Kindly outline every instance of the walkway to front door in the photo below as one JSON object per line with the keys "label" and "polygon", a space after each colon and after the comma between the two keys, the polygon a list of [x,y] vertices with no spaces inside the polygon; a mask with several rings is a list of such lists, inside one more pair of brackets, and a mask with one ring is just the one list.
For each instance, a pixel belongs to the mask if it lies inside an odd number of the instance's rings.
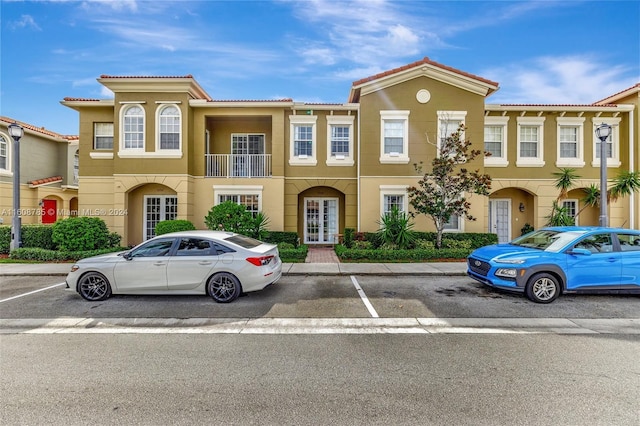
{"label": "walkway to front door", "polygon": [[331,247],[309,247],[308,254],[306,258],[305,263],[339,263],[339,260],[335,253],[334,249]]}

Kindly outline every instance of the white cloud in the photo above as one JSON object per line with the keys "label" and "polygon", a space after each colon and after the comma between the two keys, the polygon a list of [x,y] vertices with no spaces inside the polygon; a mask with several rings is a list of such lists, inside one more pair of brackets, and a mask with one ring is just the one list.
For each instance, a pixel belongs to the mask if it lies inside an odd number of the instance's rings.
{"label": "white cloud", "polygon": [[20,20],[12,22],[8,25],[13,29],[30,28],[38,31],[42,31],[40,27],[36,22],[34,18],[30,15],[21,15]]}
{"label": "white cloud", "polygon": [[603,66],[602,59],[591,56],[563,56],[553,57],[549,56],[534,58],[527,62],[508,65],[504,67],[487,70],[480,74],[487,78],[499,82],[501,89],[487,101],[491,103],[532,104],[590,104],[637,83],[635,77],[629,77],[630,68],[622,66]]}

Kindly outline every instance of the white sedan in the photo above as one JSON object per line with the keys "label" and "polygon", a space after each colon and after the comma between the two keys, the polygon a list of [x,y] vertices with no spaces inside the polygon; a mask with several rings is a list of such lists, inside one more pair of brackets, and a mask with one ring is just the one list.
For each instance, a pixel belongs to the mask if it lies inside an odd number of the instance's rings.
{"label": "white sedan", "polygon": [[80,260],[73,265],[66,279],[67,290],[78,292],[84,299],[91,301],[105,300],[112,294],[147,295],[190,295],[203,294],[210,295],[216,302],[225,303],[232,302],[243,293],[260,290],[278,281],[282,273],[282,266],[277,246],[238,234],[219,231],[186,231],[160,235],[145,242],[128,251],[97,256]]}

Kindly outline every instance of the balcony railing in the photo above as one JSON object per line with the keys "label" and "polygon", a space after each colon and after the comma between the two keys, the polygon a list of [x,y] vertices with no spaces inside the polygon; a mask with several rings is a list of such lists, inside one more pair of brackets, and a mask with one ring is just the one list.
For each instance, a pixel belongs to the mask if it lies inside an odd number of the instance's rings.
{"label": "balcony railing", "polygon": [[271,177],[272,173],[271,166],[271,154],[205,154],[206,168],[206,177]]}

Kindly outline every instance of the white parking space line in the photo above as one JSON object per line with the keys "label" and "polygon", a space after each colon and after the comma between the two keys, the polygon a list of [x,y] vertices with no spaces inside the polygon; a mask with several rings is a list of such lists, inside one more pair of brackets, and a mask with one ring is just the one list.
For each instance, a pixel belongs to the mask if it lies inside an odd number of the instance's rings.
{"label": "white parking space line", "polygon": [[363,302],[367,308],[372,318],[378,318],[379,316],[375,309],[372,305],[361,287],[355,277],[356,276],[350,276],[351,280],[355,287]]}
{"label": "white parking space line", "polygon": [[18,295],[4,299],[0,300],[0,304],[1,303],[16,299],[47,290],[64,285],[65,285],[64,281],[63,283],[55,284],[48,287],[36,290]]}

